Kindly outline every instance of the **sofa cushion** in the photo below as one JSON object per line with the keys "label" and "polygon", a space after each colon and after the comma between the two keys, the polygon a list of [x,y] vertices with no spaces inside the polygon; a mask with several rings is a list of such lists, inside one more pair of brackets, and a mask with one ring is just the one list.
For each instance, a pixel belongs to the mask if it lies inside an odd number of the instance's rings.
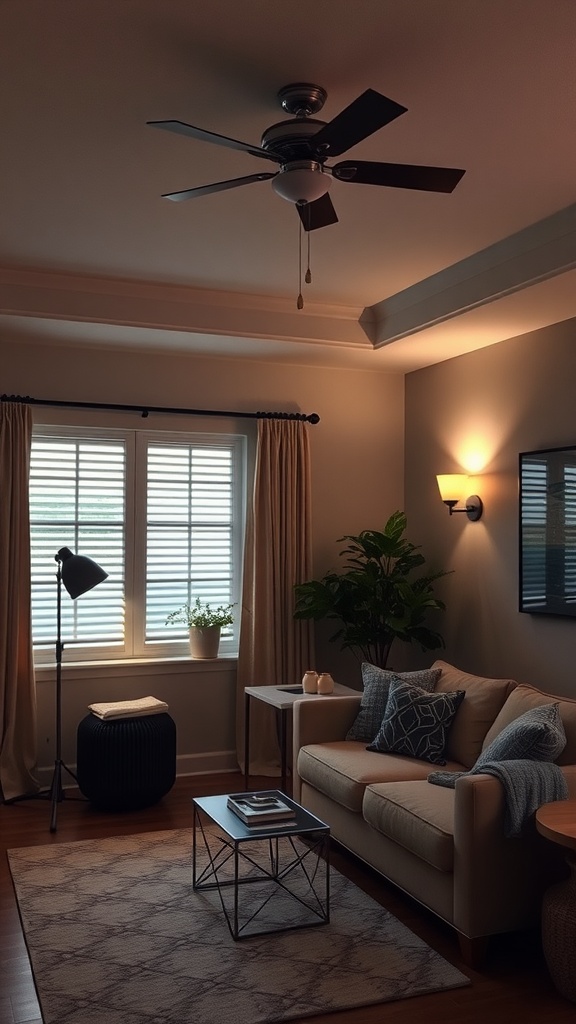
{"label": "sofa cushion", "polygon": [[557,763],[562,765],[571,764],[576,764],[576,700],[551,695],[530,686],[522,684],[518,686],[512,691],[485,737],[483,749],[487,747],[505,727],[530,709],[552,704],[558,704],[559,710],[566,736],[566,745],[560,755],[556,759]]}
{"label": "sofa cushion", "polygon": [[[384,755],[368,752],[363,744],[350,741],[337,741],[318,744],[311,744],[301,748],[298,755],[297,770],[301,779],[339,804],[360,814],[366,785],[379,781],[412,779],[425,780],[430,770],[427,762],[394,754]],[[454,770],[458,770],[459,765],[454,765]]]}
{"label": "sofa cushion", "polygon": [[367,749],[384,753],[395,752],[443,765],[447,763],[444,753],[448,731],[460,704],[464,698],[464,690],[442,693],[430,693],[400,680],[391,680],[388,700],[380,729],[374,741]]}
{"label": "sofa cushion", "polygon": [[382,669],[367,662],[363,662],[361,668],[362,673],[363,689],[361,704],[358,714],[345,739],[367,743],[371,743],[378,733],[384,714],[388,697],[390,682],[399,678],[422,688],[427,691],[432,691],[441,674],[441,669],[431,669],[402,673],[395,673],[391,671]]}
{"label": "sofa cushion", "polygon": [[440,871],[452,872],[454,864],[454,791],[431,786],[424,781],[401,781],[371,785],[366,789],[362,809],[365,820],[376,830]]}
{"label": "sofa cushion", "polygon": [[446,756],[463,764],[469,769],[473,766],[482,749],[482,745],[486,735],[509,695],[517,685],[514,680],[478,676],[463,671],[441,660],[437,660],[431,669],[441,668],[441,676],[435,687],[435,692],[462,690],[466,691],[466,697],[459,708],[449,733],[446,748]]}

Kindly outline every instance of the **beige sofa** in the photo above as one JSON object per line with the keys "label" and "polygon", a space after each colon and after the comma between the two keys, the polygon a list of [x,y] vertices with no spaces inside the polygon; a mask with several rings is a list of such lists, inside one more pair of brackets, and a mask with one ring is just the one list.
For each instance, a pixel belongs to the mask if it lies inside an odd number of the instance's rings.
{"label": "beige sofa", "polygon": [[[482,962],[490,935],[532,927],[538,924],[542,891],[562,870],[561,852],[537,833],[532,818],[519,838],[505,838],[505,793],[500,779],[483,773],[460,778],[453,789],[430,784],[426,776],[438,766],[404,755],[367,751],[366,744],[344,739],[359,710],[362,694],[321,701],[298,701],[294,706],[294,797],[329,825],[334,839],[456,929],[465,961],[472,965]],[[532,707],[558,702],[568,744],[558,758],[572,798],[576,796],[576,700],[557,697],[508,679],[483,678],[463,672],[441,660],[436,662],[442,673],[433,691],[465,690],[465,694],[449,732],[444,771],[470,770],[479,754],[505,726]]]}

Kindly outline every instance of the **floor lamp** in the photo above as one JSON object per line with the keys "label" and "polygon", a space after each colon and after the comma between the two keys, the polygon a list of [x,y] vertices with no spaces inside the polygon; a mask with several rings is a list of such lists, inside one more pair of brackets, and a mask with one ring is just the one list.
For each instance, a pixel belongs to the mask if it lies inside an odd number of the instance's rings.
{"label": "floor lamp", "polygon": [[51,804],[51,812],[50,831],[55,833],[57,825],[57,806],[64,798],[64,791],[62,785],[62,771],[64,770],[76,781],[76,776],[62,760],[62,727],[61,722],[62,700],[61,688],[62,676],[62,653],[64,645],[61,638],[61,608],[62,584],[74,600],[102,582],[108,575],[99,565],[87,556],[74,554],[68,547],[62,547],[55,556],[58,567],[57,572],[57,628],[56,651],[56,749],[54,770],[49,793]]}

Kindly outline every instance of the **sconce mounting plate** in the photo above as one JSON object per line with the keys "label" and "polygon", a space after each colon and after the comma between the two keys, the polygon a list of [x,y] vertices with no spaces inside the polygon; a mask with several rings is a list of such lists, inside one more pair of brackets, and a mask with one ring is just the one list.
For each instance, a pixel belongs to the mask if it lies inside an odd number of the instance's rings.
{"label": "sconce mounting plate", "polygon": [[481,498],[477,495],[471,495],[466,500],[466,513],[470,521],[477,521],[481,518],[483,510],[483,504]]}

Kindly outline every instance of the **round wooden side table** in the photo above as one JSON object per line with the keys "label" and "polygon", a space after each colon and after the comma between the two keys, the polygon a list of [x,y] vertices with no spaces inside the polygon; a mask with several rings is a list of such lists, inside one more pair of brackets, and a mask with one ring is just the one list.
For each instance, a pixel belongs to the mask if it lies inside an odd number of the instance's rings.
{"label": "round wooden side table", "polygon": [[541,806],[536,813],[536,828],[541,835],[566,849],[566,860],[570,869],[570,877],[550,887],[544,895],[542,909],[542,941],[544,954],[549,971],[556,988],[565,998],[576,1002],[576,799],[552,802]]}

